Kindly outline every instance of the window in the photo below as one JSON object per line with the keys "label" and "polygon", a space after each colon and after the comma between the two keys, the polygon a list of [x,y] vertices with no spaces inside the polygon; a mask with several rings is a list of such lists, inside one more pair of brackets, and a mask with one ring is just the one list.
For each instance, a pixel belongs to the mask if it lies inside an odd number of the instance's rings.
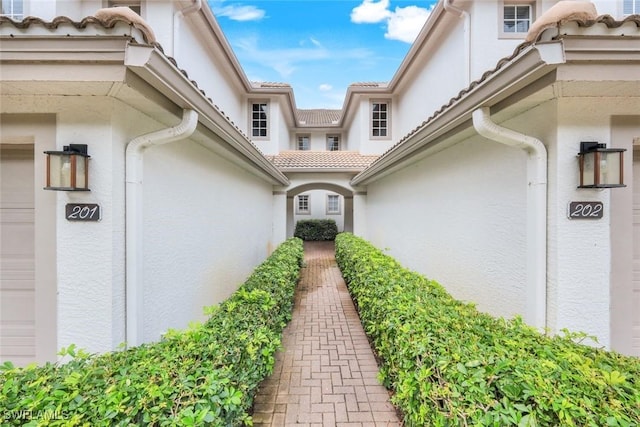
{"label": "window", "polygon": [[132,10],[139,15],[141,15],[141,3],[140,1],[118,0],[113,0],[108,2],[109,7],[128,7]]}
{"label": "window", "polygon": [[340,196],[338,195],[333,195],[329,194],[328,196],[327,194],[327,214],[340,214]]}
{"label": "window", "polygon": [[309,196],[307,195],[299,195],[298,198],[297,209],[297,213],[300,214],[308,214],[310,213],[309,202]]}
{"label": "window", "polygon": [[297,150],[304,150],[302,151],[310,150],[310,136],[306,135],[301,135],[297,137]]}
{"label": "window", "polygon": [[502,29],[502,34],[506,36],[512,35],[510,36],[516,35],[520,36],[528,32],[533,20],[533,9],[532,4],[522,3],[517,4],[503,4]]}
{"label": "window", "polygon": [[340,139],[339,135],[328,135],[327,138],[327,151],[339,151],[340,149]]}
{"label": "window", "polygon": [[251,118],[251,133],[252,137],[257,138],[263,138],[263,139],[268,137],[268,104],[265,102],[256,102],[251,104],[252,105]]}
{"label": "window", "polygon": [[640,0],[624,0],[623,3],[623,15],[625,15],[640,14]]}
{"label": "window", "polygon": [[374,138],[386,138],[390,137],[389,124],[390,102],[386,101],[373,101],[371,104],[371,136]]}
{"label": "window", "polygon": [[14,20],[18,21],[24,18],[23,0],[2,0],[2,15],[6,16]]}

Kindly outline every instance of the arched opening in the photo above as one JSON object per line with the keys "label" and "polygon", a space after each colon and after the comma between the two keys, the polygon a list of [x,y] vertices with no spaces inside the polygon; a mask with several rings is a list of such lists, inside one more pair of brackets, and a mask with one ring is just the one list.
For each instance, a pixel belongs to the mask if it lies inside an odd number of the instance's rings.
{"label": "arched opening", "polygon": [[295,227],[296,220],[304,218],[313,219],[325,218],[336,220],[339,231],[353,232],[353,224],[354,220],[353,209],[353,201],[354,191],[350,189],[337,184],[331,183],[313,182],[299,185],[287,190],[286,223],[287,237],[293,236]]}

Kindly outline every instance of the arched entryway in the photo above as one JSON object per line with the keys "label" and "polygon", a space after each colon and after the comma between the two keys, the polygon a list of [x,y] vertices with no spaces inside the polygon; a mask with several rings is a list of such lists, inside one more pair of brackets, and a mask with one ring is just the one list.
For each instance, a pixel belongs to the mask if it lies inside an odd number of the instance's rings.
{"label": "arched entryway", "polygon": [[[354,190],[334,183],[320,182],[311,182],[298,185],[289,189],[286,194],[287,201],[286,206],[286,223],[287,237],[293,236],[295,226],[296,208],[296,197],[305,193],[321,191],[326,193],[328,197],[335,194],[336,195],[342,196],[340,210],[341,218],[335,222],[340,223],[339,228],[342,231],[353,232],[354,215],[353,214],[353,206]],[[326,214],[320,216],[332,219],[334,218],[327,210]]]}

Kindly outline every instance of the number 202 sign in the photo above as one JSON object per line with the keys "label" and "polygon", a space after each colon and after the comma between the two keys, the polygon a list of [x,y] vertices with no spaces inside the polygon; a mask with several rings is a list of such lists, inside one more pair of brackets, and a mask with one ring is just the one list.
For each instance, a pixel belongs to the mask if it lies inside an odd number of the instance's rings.
{"label": "number 202 sign", "polygon": [[570,219],[599,219],[603,218],[603,202],[570,202],[568,215]]}
{"label": "number 202 sign", "polygon": [[66,219],[70,221],[99,221],[101,218],[100,206],[97,204],[66,204]]}

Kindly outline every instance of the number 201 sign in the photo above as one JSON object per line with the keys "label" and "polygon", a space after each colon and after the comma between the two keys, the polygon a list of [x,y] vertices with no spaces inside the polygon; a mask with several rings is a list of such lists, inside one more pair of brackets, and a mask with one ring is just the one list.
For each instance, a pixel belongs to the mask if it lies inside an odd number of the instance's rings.
{"label": "number 201 sign", "polygon": [[100,210],[100,206],[97,204],[66,204],[66,219],[70,221],[98,221],[101,219]]}
{"label": "number 201 sign", "polygon": [[570,219],[599,219],[603,218],[603,202],[569,202],[569,208],[568,215]]}

